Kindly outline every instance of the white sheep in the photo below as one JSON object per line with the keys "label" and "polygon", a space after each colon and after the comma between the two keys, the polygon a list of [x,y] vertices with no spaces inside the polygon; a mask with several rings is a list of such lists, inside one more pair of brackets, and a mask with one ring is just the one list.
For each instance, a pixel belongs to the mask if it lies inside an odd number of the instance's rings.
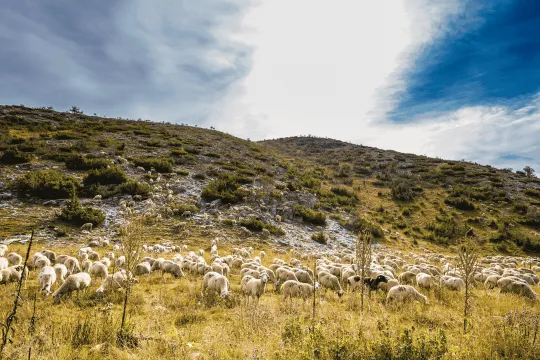
{"label": "white sheep", "polygon": [[54,268],[50,266],[44,266],[41,270],[38,276],[38,283],[41,291],[47,294],[51,293],[51,289],[52,285],[56,282],[56,273]]}
{"label": "white sheep", "polygon": [[9,263],[8,259],[1,257],[0,258],[0,270],[5,269],[9,267]]}
{"label": "white sheep", "polygon": [[304,300],[304,302],[309,298],[313,296],[313,292],[319,288],[317,282],[314,289],[313,285],[304,283],[294,280],[286,280],[281,287],[281,291],[283,295],[285,301],[288,297],[292,302],[292,298],[300,298]]}
{"label": "white sheep", "polygon": [[180,265],[172,261],[168,260],[166,260],[161,264],[162,278],[165,273],[166,273],[170,274],[177,278],[184,277],[184,274],[182,270]]}
{"label": "white sheep", "polygon": [[460,278],[452,276],[446,275],[445,275],[440,278],[441,283],[447,288],[451,290],[458,290],[460,291],[465,289],[465,285],[464,281]]}
{"label": "white sheep", "polygon": [[80,272],[81,270],[78,259],[74,257],[69,256],[65,259],[64,264],[68,270],[68,274],[74,274]]}
{"label": "white sheep", "polygon": [[489,289],[492,289],[498,286],[497,283],[499,279],[501,279],[502,276],[498,275],[491,275],[487,277],[484,283],[484,286]]}
{"label": "white sheep", "polygon": [[82,262],[81,266],[81,270],[84,272],[90,273],[89,272],[92,265],[93,264],[91,260],[86,260]]}
{"label": "white sheep", "polygon": [[390,289],[394,287],[399,285],[399,284],[398,280],[394,279],[388,279],[388,282],[382,282],[378,284],[378,288],[382,289],[384,292],[388,293]]}
{"label": "white sheep", "polygon": [[66,266],[63,264],[55,264],[53,268],[56,274],[56,277],[59,282],[62,283],[64,282],[68,272]]}
{"label": "white sheep", "polygon": [[228,279],[224,276],[212,271],[205,274],[203,280],[203,286],[202,290],[203,296],[209,292],[215,292],[219,294],[223,298],[227,298],[229,295],[229,283]]}
{"label": "white sheep", "polygon": [[386,301],[388,303],[392,301],[396,301],[402,303],[409,300],[417,300],[422,302],[426,305],[428,302],[427,297],[418,292],[415,288],[409,285],[399,285],[391,288],[388,292]]}
{"label": "white sheep", "polygon": [[5,269],[0,270],[0,284],[5,284],[13,282],[18,282],[21,278],[22,275],[24,279],[28,279],[28,267],[24,267],[24,275],[23,272],[23,265],[14,265],[16,266],[12,266]]}
{"label": "white sheep", "polygon": [[127,270],[123,269],[111,275],[108,275],[103,281],[100,287],[96,291],[96,293],[100,293],[109,292],[117,290],[121,290],[123,288],[128,285],[128,281],[136,282],[130,273],[125,271]]}
{"label": "white sheep", "polygon": [[405,271],[399,275],[398,279],[401,284],[410,284],[414,285],[416,281],[416,273],[412,271]]}
{"label": "white sheep", "polygon": [[150,275],[152,271],[152,268],[149,262],[144,261],[136,265],[135,269],[134,271],[136,276],[143,275]]}
{"label": "white sheep", "polygon": [[89,269],[89,273],[92,277],[96,277],[105,278],[108,276],[108,269],[106,265],[104,263],[100,262],[94,262]]}
{"label": "white sheep", "polygon": [[264,271],[261,275],[260,279],[250,278],[244,285],[243,283],[241,288],[244,295],[247,299],[249,304],[249,296],[254,300],[256,299],[258,304],[260,298],[265,291],[266,285],[269,279],[267,274]]}
{"label": "white sheep", "polygon": [[434,284],[434,279],[431,275],[424,273],[421,272],[416,275],[416,281],[417,285],[427,289],[430,289]]}
{"label": "white sheep", "polygon": [[338,277],[327,272],[320,272],[318,275],[318,281],[323,288],[329,289],[337,292],[338,297],[341,297],[343,295],[343,291],[340,284]]}
{"label": "white sheep", "polygon": [[500,291],[502,293],[511,293],[524,296],[527,297],[532,300],[538,300],[536,293],[535,293],[529,285],[523,282],[516,281],[512,281],[503,286]]}
{"label": "white sheep", "polygon": [[8,250],[8,246],[4,244],[0,244],[0,257],[3,257]]}
{"label": "white sheep", "polygon": [[7,259],[10,265],[10,266],[14,266],[22,264],[22,256],[14,252],[12,252],[8,254]]}
{"label": "white sheep", "polygon": [[93,227],[93,224],[91,223],[86,223],[81,226],[81,230],[92,231]]}
{"label": "white sheep", "polygon": [[109,257],[104,257],[99,260],[99,262],[100,262],[106,266],[108,268],[110,267],[111,263],[111,259],[107,258]]}
{"label": "white sheep", "polygon": [[289,280],[293,280],[298,281],[294,272],[283,267],[279,267],[275,272],[277,278],[279,283],[283,283]]}
{"label": "white sheep", "polygon": [[115,261],[115,267],[118,268],[122,268],[125,264],[125,260],[126,262],[125,256],[121,255],[123,256],[119,256]]}
{"label": "white sheep", "polygon": [[55,262],[56,260],[56,256],[55,252],[54,252],[50,250],[44,250],[40,252],[52,262]]}
{"label": "white sheep", "polygon": [[66,278],[64,282],[53,294],[54,302],[55,304],[59,302],[61,297],[66,294],[70,294],[74,291],[77,291],[77,297],[80,290],[84,291],[88,288],[91,282],[91,278],[89,274],[82,272],[70,275]]}

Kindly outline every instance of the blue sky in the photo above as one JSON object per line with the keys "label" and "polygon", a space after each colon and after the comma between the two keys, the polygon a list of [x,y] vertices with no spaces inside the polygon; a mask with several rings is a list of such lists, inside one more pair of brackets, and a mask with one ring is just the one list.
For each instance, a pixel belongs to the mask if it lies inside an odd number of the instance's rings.
{"label": "blue sky", "polygon": [[531,0],[458,1],[400,0],[361,1],[287,0],[264,1],[258,0],[171,0],[155,1],[135,0],[76,2],[66,0],[32,1],[4,1],[0,15],[0,103],[50,106],[63,111],[76,104],[87,113],[212,126],[241,137],[259,139],[312,134],[395,150],[452,159],[463,159],[517,169],[529,164],[540,170],[540,23],[540,2]]}

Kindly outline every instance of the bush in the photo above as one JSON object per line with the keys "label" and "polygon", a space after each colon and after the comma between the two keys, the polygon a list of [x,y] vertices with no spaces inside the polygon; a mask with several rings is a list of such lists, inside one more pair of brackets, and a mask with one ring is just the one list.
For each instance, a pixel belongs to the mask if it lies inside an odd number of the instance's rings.
{"label": "bush", "polygon": [[192,214],[198,213],[199,209],[195,204],[189,204],[183,203],[185,204],[173,204],[170,206],[173,211],[173,214],[178,216],[182,216],[185,212],[189,212]]}
{"label": "bush", "polygon": [[98,159],[88,158],[79,154],[76,155],[71,155],[65,160],[65,164],[68,169],[77,170],[84,170],[99,169],[106,168],[111,163],[105,159]]}
{"label": "bush", "polygon": [[129,180],[129,181],[123,183],[119,185],[117,189],[120,193],[134,195],[148,196],[150,194],[151,190],[151,189],[150,185],[141,183],[133,180]]}
{"label": "bush", "polygon": [[40,170],[26,173],[23,177],[17,180],[14,185],[20,192],[45,199],[50,199],[67,198],[69,197],[80,188],[80,183],[76,178],[63,174],[55,170]]}
{"label": "bush", "polygon": [[205,201],[221,200],[225,203],[235,203],[240,202],[242,198],[248,194],[246,191],[240,188],[241,184],[245,184],[253,181],[251,179],[228,173],[226,173],[219,176],[219,178],[209,183],[202,191],[201,196]]}
{"label": "bush", "polygon": [[402,181],[394,182],[391,187],[391,192],[393,200],[404,201],[412,201],[417,195],[417,193],[421,191],[421,188],[413,188],[408,182]]}
{"label": "bush", "polygon": [[144,168],[147,172],[153,168],[158,172],[163,173],[171,173],[173,170],[173,163],[172,159],[166,158],[156,159],[158,158],[138,158],[133,160],[136,166],[140,166]]}
{"label": "bush", "polygon": [[524,193],[529,196],[533,197],[540,198],[540,190],[536,189],[525,189]]}
{"label": "bush", "polygon": [[326,223],[326,216],[323,212],[314,210],[301,205],[298,205],[294,207],[297,214],[297,215],[301,216],[304,222],[310,223],[316,225],[325,225]]}
{"label": "bush", "polygon": [[30,162],[33,158],[32,154],[21,152],[16,148],[12,147],[4,151],[3,155],[1,156],[0,157],[0,163],[7,164],[18,164]]}
{"label": "bush", "polygon": [[60,219],[67,222],[75,225],[80,226],[86,223],[91,223],[95,226],[100,225],[105,219],[105,215],[101,210],[90,207],[82,207],[79,200],[75,195],[71,199],[62,210],[61,214],[59,215]]}
{"label": "bush", "polygon": [[380,226],[373,223],[365,217],[360,216],[355,218],[351,221],[341,220],[339,224],[345,228],[356,233],[359,233],[365,230],[370,232],[374,237],[380,238],[384,238],[384,233]]}
{"label": "bush", "polygon": [[352,198],[357,198],[357,197],[354,191],[347,188],[343,186],[336,186],[338,187],[333,187],[331,188],[331,192],[337,195]]}
{"label": "bush", "polygon": [[112,167],[92,170],[84,177],[83,182],[85,186],[88,186],[94,184],[108,185],[115,184],[122,184],[128,180],[127,176],[124,171],[120,168],[116,166],[110,166]]}
{"label": "bush", "polygon": [[312,240],[316,241],[318,243],[325,245],[327,244],[327,238],[323,232],[321,231],[322,232],[314,233],[311,236]]}
{"label": "bush", "polygon": [[183,148],[178,148],[180,149],[175,149],[171,150],[171,156],[184,156],[188,154]]}
{"label": "bush", "polygon": [[264,229],[268,230],[271,233],[275,235],[284,235],[285,233],[283,229],[277,226],[261,221],[254,217],[248,219],[244,219],[239,222],[240,226],[243,226],[252,231],[260,232]]}
{"label": "bush", "polygon": [[475,210],[475,205],[470,201],[465,198],[460,196],[461,197],[448,197],[444,200],[445,204],[446,204],[460,210],[470,211]]}

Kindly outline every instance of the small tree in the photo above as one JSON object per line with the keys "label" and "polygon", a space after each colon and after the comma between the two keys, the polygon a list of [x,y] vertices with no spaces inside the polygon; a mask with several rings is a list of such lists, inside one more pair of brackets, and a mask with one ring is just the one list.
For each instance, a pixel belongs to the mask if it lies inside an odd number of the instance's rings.
{"label": "small tree", "polygon": [[372,235],[370,231],[364,230],[358,235],[356,243],[356,262],[361,278],[361,310],[363,313],[364,305],[364,294],[365,290],[364,281],[363,281],[366,273],[369,268],[371,263],[372,251],[371,247]]}
{"label": "small tree", "polygon": [[136,266],[139,262],[140,256],[142,252],[143,240],[142,232],[143,228],[143,219],[137,218],[127,222],[127,224],[121,228],[120,235],[120,240],[122,252],[125,258],[124,268],[127,272],[128,280],[126,284],[121,324],[120,331],[118,335],[118,339],[121,346],[126,345],[128,338],[126,328],[126,317],[128,302],[132,286],[132,279],[131,277],[134,272]]}
{"label": "small tree", "polygon": [[461,270],[463,275],[463,279],[465,283],[464,313],[463,314],[463,330],[465,334],[467,327],[467,317],[469,312],[470,304],[470,288],[473,282],[474,278],[475,269],[477,265],[478,259],[478,253],[476,248],[474,244],[469,240],[469,241],[461,245],[458,258],[458,266]]}
{"label": "small tree", "polygon": [[76,114],[83,114],[83,112],[76,106],[74,104],[70,110],[71,113]]}
{"label": "small tree", "polygon": [[523,169],[523,170],[528,178],[532,178],[534,175],[535,171],[532,167],[528,166],[525,166]]}

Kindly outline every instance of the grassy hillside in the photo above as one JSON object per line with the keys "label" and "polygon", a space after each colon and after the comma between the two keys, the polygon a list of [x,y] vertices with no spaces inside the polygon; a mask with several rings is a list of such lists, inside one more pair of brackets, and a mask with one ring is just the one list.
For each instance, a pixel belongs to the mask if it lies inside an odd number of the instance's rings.
{"label": "grassy hillside", "polygon": [[[490,267],[490,261],[530,271],[540,260],[529,257],[540,251],[540,182],[536,178],[466,162],[445,161],[316,138],[291,138],[253,143],[211,129],[152,122],[105,118],[17,106],[4,106],[0,108],[0,226],[0,242],[8,244],[8,249],[24,256],[31,229],[36,235],[31,254],[45,249],[74,256],[91,242],[101,242],[95,249],[101,257],[113,250],[120,257],[119,240],[127,220],[140,219],[143,225],[137,233],[143,243],[181,246],[183,256],[203,250],[205,262],[211,264],[210,246],[215,239],[221,257],[232,254],[235,248],[254,249],[245,262],[266,251],[261,264],[270,267],[275,257],[293,265],[293,258],[300,259],[304,267],[314,268],[316,259],[325,257],[338,262],[354,254],[356,233],[367,229],[374,236],[374,261],[399,257],[404,263],[395,267],[395,277],[406,270],[405,264],[427,264],[441,269],[447,263],[456,267],[457,248],[464,239],[472,240],[484,255],[505,254],[480,264],[479,269]],[[426,295],[429,303],[386,304],[383,292],[372,293],[361,313],[359,294],[347,291],[340,299],[334,290],[317,291],[314,313],[312,300],[287,302],[271,283],[257,305],[243,303],[239,263],[229,273],[231,295],[228,299],[201,294],[202,276],[185,271],[185,277],[176,278],[158,273],[138,277],[129,301],[126,332],[133,341],[124,346],[118,340],[124,297],[123,290],[103,295],[95,293],[102,280],[94,277],[87,293],[64,298],[55,306],[51,297],[38,292],[38,271],[33,268],[22,290],[12,340],[5,350],[5,359],[30,358],[41,359],[357,359],[535,359],[538,353],[538,301],[485,288],[480,281],[473,285],[468,332],[463,334],[463,293],[438,286],[419,290]],[[18,284],[1,281],[0,303],[2,323],[12,307]],[[146,252],[141,255],[171,259],[175,253]],[[93,231],[80,230],[82,223],[93,222]],[[112,265],[109,274],[119,269]],[[539,293],[539,284],[531,286]]]}

